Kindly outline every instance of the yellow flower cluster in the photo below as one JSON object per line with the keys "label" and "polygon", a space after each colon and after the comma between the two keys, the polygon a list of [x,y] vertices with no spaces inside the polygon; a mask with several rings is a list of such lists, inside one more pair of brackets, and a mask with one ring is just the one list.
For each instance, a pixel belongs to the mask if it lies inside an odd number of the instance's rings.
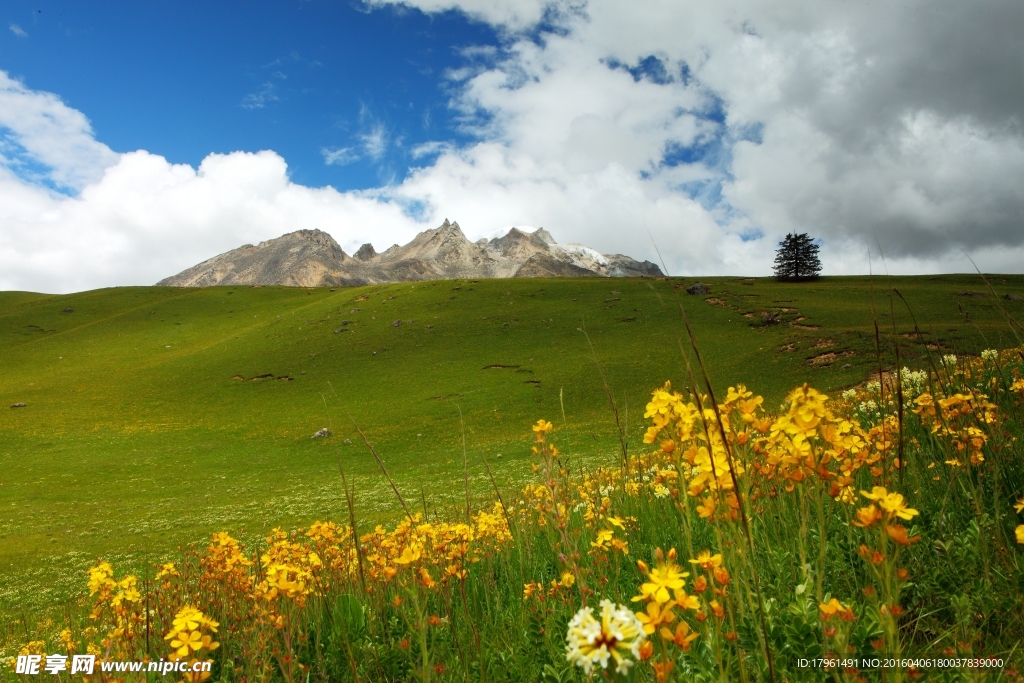
{"label": "yellow flower cluster", "polygon": [[988,433],[978,425],[996,425],[998,416],[997,407],[988,400],[988,396],[973,389],[970,393],[956,393],[947,397],[937,399],[927,392],[918,397],[915,402],[914,411],[934,434],[949,441],[953,451],[945,464],[953,466],[961,466],[965,463],[961,458],[976,466],[984,462],[985,458],[982,450],[988,439]]}
{"label": "yellow flower cluster", "polygon": [[883,473],[877,465],[892,447],[897,426],[886,419],[871,430],[866,430],[856,421],[834,414],[827,406],[828,396],[806,385],[794,390],[787,398],[788,410],[771,424],[769,436],[755,445],[755,451],[759,456],[756,469],[765,479],[783,481],[786,491],[793,491],[796,484],[807,481],[821,483],[832,497],[851,504],[855,499],[853,484],[855,472],[868,465],[876,477]]}
{"label": "yellow flower cluster", "polygon": [[[164,637],[172,649],[169,659],[173,661],[188,659],[191,670],[198,661],[201,650],[212,651],[220,646],[206,630],[216,633],[219,623],[209,618],[196,608],[186,605],[174,616],[172,628]],[[197,683],[205,680],[212,675],[210,671],[192,671],[185,672],[182,682]]]}

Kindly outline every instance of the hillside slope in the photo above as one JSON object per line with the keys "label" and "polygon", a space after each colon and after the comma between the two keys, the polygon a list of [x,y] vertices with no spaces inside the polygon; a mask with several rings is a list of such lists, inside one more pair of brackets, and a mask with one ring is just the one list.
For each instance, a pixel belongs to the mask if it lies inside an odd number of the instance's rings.
{"label": "hillside slope", "polygon": [[[708,279],[710,295],[687,296],[688,280],[576,278],[438,281],[327,290],[280,287],[120,288],[60,296],[0,292],[0,557],[0,607],[59,598],[85,565],[99,556],[134,564],[159,559],[152,553],[223,528],[252,539],[276,525],[302,525],[316,518],[344,518],[338,478],[339,460],[356,486],[359,518],[367,524],[391,515],[398,504],[349,420],[356,421],[383,458],[407,501],[418,509],[459,505],[462,497],[462,409],[472,494],[480,502],[493,495],[480,457],[487,457],[504,492],[511,494],[529,468],[529,425],[541,417],[556,422],[558,443],[569,456],[614,464],[619,443],[585,330],[620,410],[632,450],[640,447],[643,408],[651,390],[669,380],[680,389],[688,383],[679,344],[688,347],[676,298],[685,306],[718,389],[742,381],[775,406],[793,386],[806,381],[827,392],[864,380],[876,367],[873,297],[889,364],[893,326],[904,362],[921,367],[927,347],[946,353],[1017,344],[999,308],[1024,321],[1024,301],[994,299],[977,277],[947,276],[931,278],[827,278],[808,284],[781,284],[766,280]],[[998,293],[1024,297],[1024,277],[993,276]],[[914,309],[923,337],[898,299],[890,310],[886,286],[896,286]],[[335,434],[326,440],[309,438],[325,426]],[[776,314],[779,324],[763,324],[766,313]]]}

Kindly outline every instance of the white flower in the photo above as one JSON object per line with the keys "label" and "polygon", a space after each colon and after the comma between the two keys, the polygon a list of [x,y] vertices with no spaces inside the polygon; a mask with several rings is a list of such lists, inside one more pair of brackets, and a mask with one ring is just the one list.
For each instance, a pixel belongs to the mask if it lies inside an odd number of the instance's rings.
{"label": "white flower", "polygon": [[863,413],[875,413],[877,410],[877,405],[873,400],[868,400],[861,403],[857,408]]}
{"label": "white flower", "polygon": [[908,398],[915,398],[923,392],[928,380],[928,374],[924,371],[911,371],[908,367],[903,367],[900,372],[900,379],[903,392]]}
{"label": "white flower", "polygon": [[850,389],[841,393],[843,400],[852,401],[856,399],[857,393],[855,389]]}
{"label": "white flower", "polygon": [[642,625],[631,610],[621,605],[616,605],[606,598],[600,602],[600,621],[596,619],[592,608],[584,607],[575,614],[568,625],[566,655],[568,661],[582,668],[587,675],[591,674],[596,664],[602,669],[607,669],[609,660],[614,660],[617,673],[626,675],[639,657],[639,649],[646,637]]}
{"label": "white flower", "polygon": [[957,362],[957,356],[952,354],[948,354],[943,356],[943,363],[947,366],[955,366]]}
{"label": "white flower", "polygon": [[879,381],[869,381],[866,385],[866,390],[870,393],[875,394],[879,394],[881,387]]}
{"label": "white flower", "polygon": [[986,349],[981,352],[981,357],[983,360],[993,362],[998,360],[999,356],[998,350],[992,349]]}

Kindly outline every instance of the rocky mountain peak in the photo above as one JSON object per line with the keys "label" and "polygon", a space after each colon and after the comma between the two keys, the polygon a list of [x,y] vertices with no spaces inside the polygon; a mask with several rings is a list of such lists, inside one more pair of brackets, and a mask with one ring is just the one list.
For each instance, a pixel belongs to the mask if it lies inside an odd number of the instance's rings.
{"label": "rocky mountain peak", "polygon": [[278,239],[293,237],[298,240],[302,240],[307,242],[314,246],[332,253],[345,256],[343,250],[330,234],[324,232],[318,229],[303,229],[287,234]]}
{"label": "rocky mountain peak", "polygon": [[556,244],[556,242],[551,234],[542,227],[532,233],[534,238],[539,239],[548,244]]}
{"label": "rocky mountain peak", "polygon": [[371,243],[364,244],[349,258],[332,236],[319,230],[299,230],[254,246],[248,245],[217,256],[157,284],[169,286],[252,285],[328,286],[460,278],[553,277],[581,276],[626,277],[662,275],[660,269],[650,261],[641,263],[622,255],[603,255],[587,247],[557,244],[551,234],[542,228],[531,233],[514,227],[503,237],[471,243],[457,223],[446,218],[439,227],[422,232],[405,246],[395,245],[378,255]]}
{"label": "rocky mountain peak", "polygon": [[353,255],[353,257],[361,261],[369,261],[378,255],[371,243],[364,243]]}

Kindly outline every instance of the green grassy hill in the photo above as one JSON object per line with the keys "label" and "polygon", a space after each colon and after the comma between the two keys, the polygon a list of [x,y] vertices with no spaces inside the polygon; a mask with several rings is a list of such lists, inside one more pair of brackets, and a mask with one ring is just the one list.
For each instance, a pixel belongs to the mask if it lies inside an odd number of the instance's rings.
{"label": "green grassy hill", "polygon": [[[679,388],[687,384],[682,349],[689,348],[676,299],[685,306],[716,386],[744,382],[774,406],[792,386],[806,381],[827,391],[858,383],[876,369],[874,297],[887,367],[893,365],[893,325],[904,364],[923,366],[927,346],[939,354],[1017,345],[1003,312],[1024,320],[1024,276],[991,276],[998,300],[976,275],[909,278],[825,278],[806,285],[712,277],[710,296],[688,296],[682,287],[696,281],[578,279],[433,282],[331,290],[226,287],[205,289],[119,288],[62,296],[0,292],[0,611],[54,601],[82,586],[81,570],[98,556],[137,565],[222,528],[244,537],[325,517],[345,519],[337,461],[355,481],[358,511],[366,525],[392,515],[398,504],[346,415],[350,414],[377,449],[411,507],[442,510],[463,500],[461,407],[472,491],[479,501],[493,496],[480,457],[488,458],[500,486],[512,493],[528,469],[528,426],[540,417],[555,421],[569,452],[613,463],[618,439],[585,329],[626,423],[632,448],[639,446],[644,405],[651,389],[669,379]],[[924,336],[920,342],[906,306],[888,297],[893,286],[905,296]],[[779,313],[779,324],[764,325],[762,312]],[[328,440],[309,437],[324,426],[335,432]]]}

